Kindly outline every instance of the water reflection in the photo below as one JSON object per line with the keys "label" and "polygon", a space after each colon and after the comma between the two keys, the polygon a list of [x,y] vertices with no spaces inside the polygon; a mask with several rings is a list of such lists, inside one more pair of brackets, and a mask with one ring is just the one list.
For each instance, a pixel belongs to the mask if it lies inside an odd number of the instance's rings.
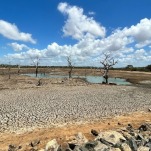
{"label": "water reflection", "polygon": [[[74,78],[82,78],[86,79],[87,82],[92,83],[102,83],[104,80],[105,79],[101,76],[71,76]],[[114,83],[118,85],[130,85],[131,83],[126,81],[125,79],[119,78],[109,78],[108,81],[110,83]],[[41,78],[68,78],[68,75],[57,75],[43,74],[38,74],[38,76],[36,77]],[[31,77],[35,77],[35,74],[23,74]]]}

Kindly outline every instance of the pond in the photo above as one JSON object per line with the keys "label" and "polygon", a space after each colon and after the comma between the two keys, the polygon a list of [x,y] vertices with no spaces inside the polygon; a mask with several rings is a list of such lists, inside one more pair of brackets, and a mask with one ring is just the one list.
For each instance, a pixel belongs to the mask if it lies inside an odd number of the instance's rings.
{"label": "pond", "polygon": [[[104,80],[105,79],[101,76],[77,76],[73,75],[72,77],[75,78],[82,78],[86,79],[87,82],[92,83],[102,83]],[[125,80],[127,79],[117,78],[109,78],[108,81],[110,83],[114,83],[118,85],[131,85],[131,83],[127,81]],[[37,78],[68,78],[68,75],[55,75],[51,74],[53,75],[49,74],[39,74],[38,73]],[[25,75],[32,77],[36,77],[35,74],[22,74]]]}

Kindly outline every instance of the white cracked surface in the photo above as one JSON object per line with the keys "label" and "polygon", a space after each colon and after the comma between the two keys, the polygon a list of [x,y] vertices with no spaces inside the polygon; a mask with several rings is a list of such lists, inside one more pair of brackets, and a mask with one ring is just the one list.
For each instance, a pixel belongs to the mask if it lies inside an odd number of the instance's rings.
{"label": "white cracked surface", "polygon": [[151,107],[151,89],[147,88],[136,87],[130,86],[111,86],[99,85],[77,86],[59,86],[53,85],[50,87],[42,88],[15,89],[17,90],[0,90],[0,132],[11,131],[15,131],[26,130],[34,128],[43,127],[49,127],[55,124],[61,124],[70,122],[91,121],[105,117],[113,116],[118,114],[127,113],[140,110],[144,110]]}

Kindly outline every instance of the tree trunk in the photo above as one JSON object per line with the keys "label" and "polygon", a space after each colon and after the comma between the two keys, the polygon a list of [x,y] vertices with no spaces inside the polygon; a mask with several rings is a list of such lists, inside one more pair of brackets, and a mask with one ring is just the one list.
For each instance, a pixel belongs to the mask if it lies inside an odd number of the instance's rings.
{"label": "tree trunk", "polygon": [[108,84],[108,70],[106,69],[105,68],[103,78],[105,79],[105,83]]}
{"label": "tree trunk", "polygon": [[9,66],[9,80],[11,77],[11,73],[10,72],[11,68]]}
{"label": "tree trunk", "polygon": [[37,78],[38,72],[38,66],[36,66],[36,72],[35,70],[36,76]]}
{"label": "tree trunk", "polygon": [[71,66],[69,73],[69,78],[72,78],[72,68]]}

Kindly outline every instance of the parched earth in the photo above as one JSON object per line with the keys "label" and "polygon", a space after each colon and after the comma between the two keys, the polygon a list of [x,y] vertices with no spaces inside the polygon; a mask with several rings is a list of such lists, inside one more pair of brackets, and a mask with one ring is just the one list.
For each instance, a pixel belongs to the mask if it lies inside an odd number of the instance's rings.
{"label": "parched earth", "polygon": [[[2,79],[1,85],[0,96],[0,151],[3,150],[3,151],[8,150],[8,145],[13,144],[22,145],[25,149],[32,140],[39,138],[41,141],[39,149],[45,145],[48,141],[56,137],[58,141],[62,141],[66,140],[76,133],[82,131],[88,138],[92,137],[89,134],[90,130],[94,128],[94,129],[99,130],[111,129],[131,123],[136,126],[141,123],[147,122],[151,122],[151,112],[140,112],[143,111],[148,111],[149,108],[151,108],[151,91],[150,87],[123,86],[105,85],[101,85],[97,84],[91,85],[83,83],[71,83],[71,84],[66,81],[64,81],[68,83],[62,84],[62,79],[59,84],[55,84],[59,81],[48,84],[50,81],[42,81],[45,85],[40,86],[36,86],[37,80],[32,80],[27,78],[25,84],[25,80],[19,79],[13,79],[10,81]],[[123,115],[125,116],[118,116]]]}
{"label": "parched earth", "polygon": [[0,132],[21,132],[37,128],[41,128],[52,127],[58,125],[62,125],[68,123],[72,124],[75,123],[79,123],[88,122],[92,121],[99,120],[105,117],[109,117],[126,113],[138,111],[142,111],[146,110],[151,107],[151,89],[147,88],[138,87],[130,86],[120,86],[98,85],[73,86],[57,85],[49,85],[49,87],[39,87],[24,89],[16,89],[12,90],[8,89],[0,91]]}

